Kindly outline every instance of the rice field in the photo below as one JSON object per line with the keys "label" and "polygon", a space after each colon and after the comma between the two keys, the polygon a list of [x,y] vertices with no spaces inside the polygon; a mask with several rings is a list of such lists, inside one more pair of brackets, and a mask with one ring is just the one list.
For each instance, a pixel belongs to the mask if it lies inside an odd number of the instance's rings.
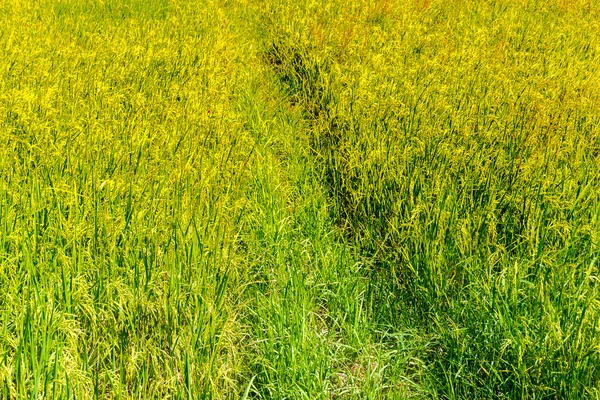
{"label": "rice field", "polygon": [[0,0],[0,399],[600,399],[600,4],[587,0],[311,0],[303,2],[287,0]]}

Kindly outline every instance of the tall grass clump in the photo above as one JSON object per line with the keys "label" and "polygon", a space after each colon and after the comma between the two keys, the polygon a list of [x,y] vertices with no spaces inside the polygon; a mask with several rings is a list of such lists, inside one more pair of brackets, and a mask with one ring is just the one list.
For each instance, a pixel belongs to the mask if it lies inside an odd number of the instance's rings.
{"label": "tall grass clump", "polygon": [[312,131],[313,147],[332,197],[334,214],[356,251],[372,265],[370,279],[379,283],[387,298],[371,317],[396,328],[408,322],[419,326],[434,342],[425,355],[437,385],[437,395],[446,398],[538,397],[579,398],[597,396],[600,360],[598,334],[598,268],[600,220],[599,122],[598,39],[589,33],[597,28],[598,10],[590,3],[488,1],[484,2],[433,2],[428,5],[410,2],[387,2],[300,6],[289,4],[282,13],[295,16],[296,24],[268,29],[275,41],[264,57],[290,93],[290,101],[303,107]]}
{"label": "tall grass clump", "polygon": [[243,187],[252,153],[252,138],[245,133],[236,107],[230,100],[236,85],[230,78],[239,66],[237,48],[228,48],[234,37],[215,4],[196,5],[158,1],[96,2],[63,1],[2,3],[0,46],[0,194],[0,398],[218,398],[237,391],[237,377],[241,367],[235,344],[243,337],[238,319],[241,269],[235,251],[236,225],[244,211]]}

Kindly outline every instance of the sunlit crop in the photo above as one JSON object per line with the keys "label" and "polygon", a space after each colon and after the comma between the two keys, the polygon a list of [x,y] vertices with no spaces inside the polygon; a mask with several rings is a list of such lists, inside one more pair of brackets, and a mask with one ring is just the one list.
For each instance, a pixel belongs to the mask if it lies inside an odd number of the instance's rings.
{"label": "sunlit crop", "polygon": [[600,7],[588,0],[361,0],[357,1],[23,0],[0,0],[0,399],[130,399],[388,399],[600,398]]}

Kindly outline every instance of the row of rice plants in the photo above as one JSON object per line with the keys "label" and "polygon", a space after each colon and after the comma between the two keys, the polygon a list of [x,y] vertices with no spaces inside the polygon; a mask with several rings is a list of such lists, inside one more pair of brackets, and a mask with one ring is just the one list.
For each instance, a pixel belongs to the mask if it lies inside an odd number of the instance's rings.
{"label": "row of rice plants", "polygon": [[288,92],[293,106],[300,106],[312,128],[314,154],[320,160],[339,223],[359,253],[373,264],[370,277],[395,297],[370,316],[399,330],[405,323],[415,324],[436,343],[425,355],[439,395],[446,398],[537,397],[579,398],[598,395],[598,267],[600,220],[599,122],[598,39],[588,33],[597,28],[598,10],[588,3],[574,4],[500,1],[431,3],[427,8],[401,1],[330,6],[286,4],[268,14],[274,21],[285,16],[295,22],[282,26],[273,23],[265,29],[272,42],[264,57]]}
{"label": "row of rice plants", "polygon": [[232,247],[244,206],[243,185],[249,172],[246,167],[252,155],[252,140],[245,132],[235,105],[229,100],[236,86],[229,76],[239,67],[239,51],[224,18],[218,19],[220,9],[216,4],[194,5],[190,3],[146,2],[13,1],[2,3],[0,45],[0,311],[0,398],[175,398],[220,397],[237,391],[237,375],[241,367],[235,344],[243,334],[237,319],[240,267]]}

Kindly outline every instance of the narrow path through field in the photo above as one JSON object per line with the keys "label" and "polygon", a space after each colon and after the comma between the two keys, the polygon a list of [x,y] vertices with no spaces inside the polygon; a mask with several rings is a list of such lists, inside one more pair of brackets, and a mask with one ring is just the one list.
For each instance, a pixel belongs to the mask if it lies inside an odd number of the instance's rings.
{"label": "narrow path through field", "polygon": [[248,301],[241,318],[249,333],[245,343],[252,382],[249,392],[258,398],[330,399],[335,398],[380,398],[417,395],[423,388],[411,379],[421,374],[424,367],[416,356],[426,344],[411,330],[387,332],[374,315],[376,309],[377,285],[368,280],[369,262],[354,255],[331,215],[333,204],[322,181],[323,175],[311,147],[311,127],[306,118],[307,110],[292,103],[285,87],[268,61],[269,43],[274,39],[257,35],[261,13],[251,8],[244,20],[250,23],[239,35],[247,41],[241,45],[248,50],[248,87],[238,94],[239,105],[246,120],[246,127],[255,139],[253,178],[247,193],[252,205],[247,209],[240,236],[252,274],[246,294]]}

